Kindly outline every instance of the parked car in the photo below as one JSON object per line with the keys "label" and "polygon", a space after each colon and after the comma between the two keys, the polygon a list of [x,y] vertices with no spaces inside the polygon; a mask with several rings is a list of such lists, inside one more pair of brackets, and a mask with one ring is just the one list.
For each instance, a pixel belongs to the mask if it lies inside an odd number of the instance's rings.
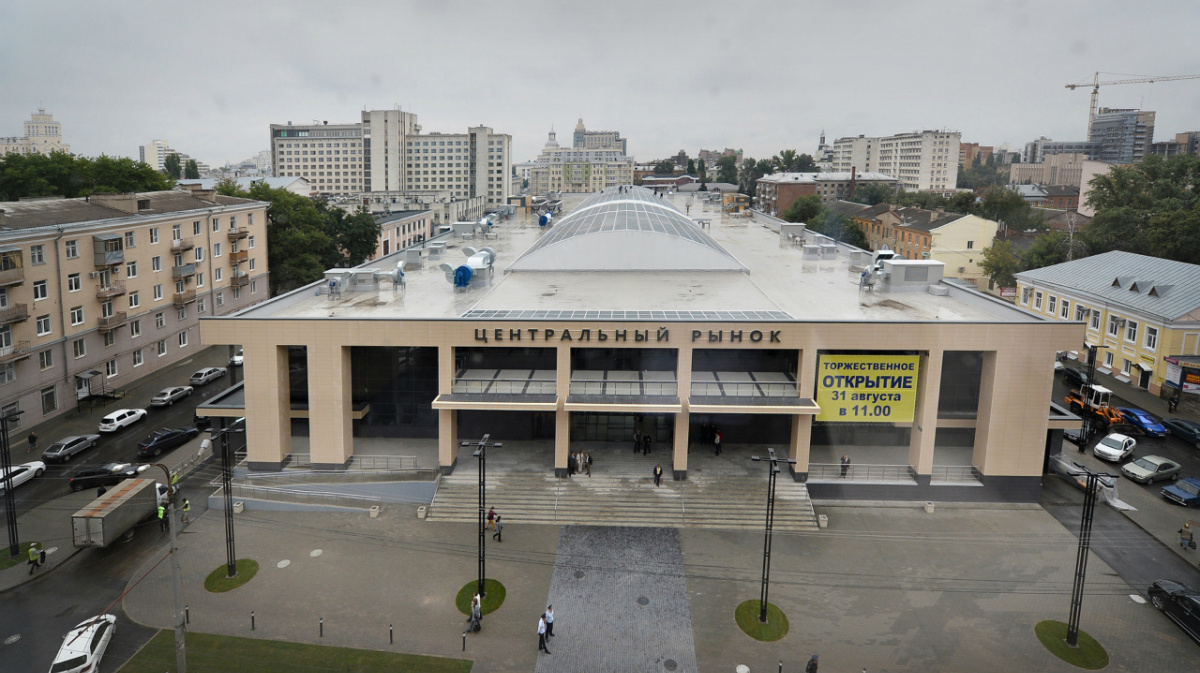
{"label": "parked car", "polygon": [[0,471],[0,493],[4,492],[5,478],[10,476],[13,488],[22,484],[34,478],[39,477],[44,473],[46,466],[42,461],[34,461],[11,467],[6,471]]}
{"label": "parked car", "polygon": [[1200,592],[1188,585],[1171,580],[1161,579],[1154,582],[1148,589],[1151,603],[1173,621],[1193,639],[1200,643]]}
{"label": "parked car", "polygon": [[210,430],[212,423],[212,417],[206,416],[193,415],[193,425],[202,431]]}
{"label": "parked car", "polygon": [[1063,372],[1064,378],[1067,383],[1082,386],[1088,384],[1089,382],[1087,374],[1073,367],[1064,367]]}
{"label": "parked car", "polygon": [[226,375],[228,370],[223,367],[208,367],[200,370],[191,375],[188,382],[193,385],[204,385],[213,381]]}
{"label": "parked car", "polygon": [[232,366],[243,366],[243,352],[239,351],[230,358],[229,363]]}
{"label": "parked car", "polygon": [[86,620],[67,633],[50,669],[52,673],[79,673],[96,671],[115,630],[116,617],[111,614],[104,614]]}
{"label": "parked car", "polygon": [[1140,458],[1123,466],[1120,470],[1124,476],[1138,483],[1150,484],[1154,482],[1173,478],[1177,476],[1181,470],[1181,464],[1160,456],[1152,455]]}
{"label": "parked car", "polygon": [[42,455],[42,460],[48,463],[55,462],[68,462],[72,456],[96,445],[100,437],[97,433],[78,436],[70,436],[62,438],[48,446]]}
{"label": "parked car", "polygon": [[1160,423],[1150,414],[1140,409],[1121,407],[1116,408],[1129,424],[1133,425],[1138,428],[1145,434],[1149,436],[1164,436],[1168,433],[1167,428]]}
{"label": "parked car", "polygon": [[1184,506],[1196,507],[1200,507],[1200,479],[1194,478],[1178,479],[1174,484],[1165,487],[1161,490],[1161,494],[1168,500]]}
{"label": "parked car", "polygon": [[129,463],[108,463],[97,467],[83,469],[70,478],[69,483],[71,490],[77,492],[89,488],[114,485],[126,479],[138,476],[141,470],[148,466],[135,466]]}
{"label": "parked car", "polygon": [[1132,453],[1136,444],[1136,440],[1123,434],[1112,433],[1100,440],[1093,448],[1093,453],[1097,458],[1111,462],[1119,462],[1129,457]]}
{"label": "parked car", "polygon": [[1190,420],[1177,418],[1166,418],[1161,422],[1167,427],[1171,434],[1187,442],[1194,444],[1200,450],[1200,424]]}
{"label": "parked car", "polygon": [[179,447],[199,435],[199,430],[195,427],[186,427],[184,428],[164,428],[154,432],[148,437],[137,444],[138,455],[142,457],[157,457],[160,453]]}
{"label": "parked car", "polygon": [[122,428],[142,420],[146,417],[147,413],[145,409],[120,409],[105,416],[101,421],[99,427],[99,432],[114,432]]}
{"label": "parked car", "polygon": [[153,397],[150,403],[151,406],[168,406],[172,405],[177,401],[191,395],[194,389],[190,386],[177,386],[175,387],[165,388]]}

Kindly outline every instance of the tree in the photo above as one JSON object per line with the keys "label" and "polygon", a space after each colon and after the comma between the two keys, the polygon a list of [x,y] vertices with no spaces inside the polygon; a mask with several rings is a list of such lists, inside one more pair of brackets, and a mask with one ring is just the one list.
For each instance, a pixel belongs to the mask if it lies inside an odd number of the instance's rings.
{"label": "tree", "polygon": [[698,166],[698,177],[702,183],[706,181],[707,177],[706,163],[704,159],[700,159]]}
{"label": "tree", "polygon": [[815,172],[817,169],[816,163],[812,156],[805,154],[799,154],[796,150],[786,149],[780,151],[771,161],[773,168],[772,173],[776,170],[786,172]]}
{"label": "tree", "polygon": [[1094,253],[1121,250],[1152,256],[1194,263],[1200,259],[1200,159],[1186,154],[1168,158],[1149,156],[1142,163],[1117,166],[1091,180],[1087,203],[1097,211],[1094,220],[1081,235]]}
{"label": "tree", "polygon": [[1016,287],[1015,274],[1023,269],[1021,260],[1014,251],[1011,241],[1004,240],[995,242],[991,245],[983,249],[980,267],[988,276],[991,281],[1000,287]]}
{"label": "tree", "polygon": [[696,165],[694,159],[690,158],[689,157],[687,165],[687,174],[695,176],[696,174]]}
{"label": "tree", "polygon": [[788,222],[799,223],[807,223],[814,222],[823,209],[821,198],[819,195],[799,196],[788,209],[782,214],[782,218]]}
{"label": "tree", "polygon": [[881,203],[888,202],[894,199],[895,191],[891,186],[885,183],[872,182],[868,182],[857,187],[852,201],[872,206]]}
{"label": "tree", "polygon": [[184,177],[187,179],[196,179],[200,178],[200,174],[197,161],[190,158],[186,164]]}
{"label": "tree", "polygon": [[332,244],[324,253],[324,262],[328,268],[344,268],[356,266],[373,256],[378,246],[381,227],[364,207],[360,206],[353,215],[340,208],[329,208],[323,203],[318,203],[317,208],[324,218],[324,229]]}
{"label": "tree", "polygon": [[770,159],[755,160],[751,158],[747,158],[743,162],[738,174],[737,181],[741,192],[752,197],[756,194],[757,182],[763,176],[771,173],[775,167],[773,163]]}
{"label": "tree", "polygon": [[65,152],[54,152],[48,156],[39,154],[22,155],[13,153],[0,157],[0,201],[15,201],[25,197],[56,196],[75,198],[103,192],[160,191],[172,188],[174,184],[150,166],[127,158],[114,158],[103,155],[97,158],[77,157]]}
{"label": "tree", "polygon": [[654,173],[657,175],[671,175],[674,171],[674,163],[670,160],[663,160],[656,163],[654,169]]}
{"label": "tree", "polygon": [[959,192],[951,196],[945,208],[951,212],[967,214],[971,214],[975,211],[976,201],[976,195],[972,192]]}
{"label": "tree", "polygon": [[717,181],[723,183],[736,184],[739,182],[738,177],[738,170],[737,157],[733,155],[721,156],[717,161],[716,164],[718,170]]}
{"label": "tree", "polygon": [[1034,213],[1029,203],[1018,193],[1005,187],[994,187],[988,190],[978,208],[978,213],[985,218],[1004,223],[1007,227],[1019,231],[1026,231],[1037,230],[1046,228],[1041,213]]}
{"label": "tree", "polygon": [[1022,257],[1022,266],[1026,269],[1036,269],[1061,263],[1068,260],[1067,236],[1061,232],[1051,231],[1037,237],[1033,245]]}
{"label": "tree", "polygon": [[225,177],[220,179],[215,183],[214,188],[217,193],[226,196],[230,196],[248,198],[248,194],[240,190],[237,180],[231,177]]}
{"label": "tree", "polygon": [[164,170],[168,178],[175,180],[180,179],[182,173],[180,157],[175,153],[168,153],[164,161]]}

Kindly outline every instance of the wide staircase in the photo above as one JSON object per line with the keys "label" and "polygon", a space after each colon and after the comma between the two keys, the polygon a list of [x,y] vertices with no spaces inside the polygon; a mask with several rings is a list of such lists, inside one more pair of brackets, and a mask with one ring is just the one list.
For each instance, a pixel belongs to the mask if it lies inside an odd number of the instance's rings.
{"label": "wide staircase", "polygon": [[[672,481],[667,471],[661,487],[655,487],[649,474],[616,469],[608,462],[603,470],[595,469],[591,477],[582,474],[563,479],[541,472],[509,469],[487,470],[486,506],[494,507],[506,523],[548,523],[583,525],[684,527],[743,530],[762,530],[764,526],[767,482],[764,468],[761,475],[691,475],[684,481]],[[478,470],[461,466],[452,475],[442,476],[427,517],[439,521],[475,522],[478,516]],[[774,530],[781,532],[817,531],[818,523],[805,486],[781,474],[777,481]]]}

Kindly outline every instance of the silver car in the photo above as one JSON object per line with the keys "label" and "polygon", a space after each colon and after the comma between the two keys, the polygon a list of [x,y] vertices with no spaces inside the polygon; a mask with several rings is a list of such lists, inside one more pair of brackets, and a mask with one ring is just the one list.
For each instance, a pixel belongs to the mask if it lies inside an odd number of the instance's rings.
{"label": "silver car", "polygon": [[173,404],[177,401],[191,395],[194,389],[190,386],[178,386],[164,389],[154,396],[149,404],[152,406],[169,406]]}
{"label": "silver car", "polygon": [[227,374],[227,369],[223,367],[207,367],[196,372],[189,378],[189,383],[193,385],[203,385],[222,377]]}
{"label": "silver car", "polygon": [[62,438],[52,444],[43,452],[42,457],[45,462],[68,462],[72,456],[95,446],[100,437],[97,433],[79,436],[70,436]]}
{"label": "silver car", "polygon": [[1157,481],[1175,478],[1181,472],[1181,464],[1158,455],[1151,455],[1140,458],[1121,467],[1121,471],[1124,476],[1136,482],[1147,484]]}

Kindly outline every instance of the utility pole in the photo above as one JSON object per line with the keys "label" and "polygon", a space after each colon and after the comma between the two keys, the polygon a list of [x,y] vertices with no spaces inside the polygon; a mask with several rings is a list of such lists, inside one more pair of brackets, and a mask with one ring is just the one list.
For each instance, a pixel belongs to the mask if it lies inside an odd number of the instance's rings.
{"label": "utility pole", "polygon": [[1088,555],[1090,548],[1090,539],[1098,482],[1100,477],[1116,478],[1116,475],[1095,472],[1076,461],[1075,465],[1083,470],[1087,476],[1085,491],[1085,498],[1083,504],[1075,573],[1066,640],[1069,647],[1077,647],[1079,626]]}
{"label": "utility pole", "polygon": [[20,412],[0,417],[0,467],[3,471],[3,482],[10,556],[16,559],[20,554],[19,539],[15,500],[12,484],[12,465],[10,449],[9,423],[18,420]]}
{"label": "utility pole", "polygon": [[210,432],[210,439],[203,440],[201,444],[201,450],[213,449],[212,438],[219,438],[222,463],[222,473],[227,560],[227,577],[232,578],[237,575],[235,545],[231,478],[233,470],[233,453],[229,446],[229,432],[244,432],[244,417],[236,420],[227,427],[223,427],[215,432]]}
{"label": "utility pole", "polygon": [[475,446],[479,448],[471,454],[479,460],[478,492],[478,587],[477,591],[481,597],[486,596],[485,587],[485,540],[486,536],[485,521],[486,481],[486,448],[493,447],[499,448],[503,445],[499,443],[489,442],[490,434],[485,434],[481,439],[475,442],[461,442],[460,446],[467,447]]}
{"label": "utility pole", "polygon": [[779,463],[796,464],[796,460],[776,457],[774,448],[768,448],[768,457],[751,456],[751,461],[765,461],[769,463],[767,509],[766,508],[764,550],[760,592],[760,611],[759,620],[762,624],[767,622],[767,611],[770,567],[775,501],[775,491],[777,475],[780,471]]}
{"label": "utility pole", "polygon": [[177,667],[177,673],[186,673],[185,617],[181,591],[181,573],[178,559],[177,536],[177,527],[173,502],[176,494],[175,490],[171,485],[171,472],[164,464],[155,462],[154,466],[163,469],[168,489],[168,500],[165,513],[169,520],[170,543],[169,556],[171,560],[172,588],[174,603],[174,626]]}

